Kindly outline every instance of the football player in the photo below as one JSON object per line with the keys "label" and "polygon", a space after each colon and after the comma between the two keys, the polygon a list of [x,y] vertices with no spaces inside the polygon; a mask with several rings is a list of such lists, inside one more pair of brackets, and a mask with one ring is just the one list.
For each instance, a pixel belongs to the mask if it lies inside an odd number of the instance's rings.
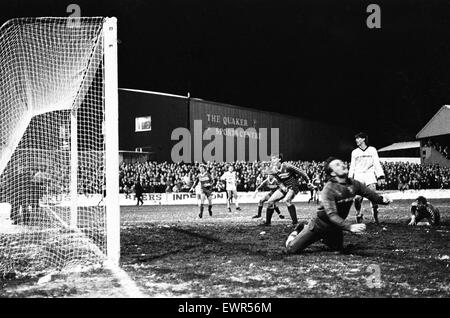
{"label": "football player", "polygon": [[[265,186],[271,191],[265,195],[259,202],[258,205],[258,210],[256,215],[251,218],[260,218],[262,214],[262,211],[264,203],[268,201],[269,199],[278,188],[279,184],[276,178],[271,175],[268,175],[266,179],[255,189],[255,196],[260,189]],[[284,219],[284,217],[281,213],[275,201],[274,204],[274,210],[277,212],[280,219]]]}
{"label": "football player", "polygon": [[439,210],[429,203],[428,203],[426,198],[420,195],[412,204],[410,209],[411,213],[411,220],[408,225],[413,226],[417,225],[417,223],[424,219],[427,219],[430,225],[439,225],[440,221],[440,215]]}
{"label": "football player", "polygon": [[[385,176],[378,155],[377,151],[374,147],[369,146],[368,135],[362,132],[355,135],[355,140],[358,147],[351,152],[351,161],[348,176],[362,183],[372,190],[376,191],[376,185],[383,186],[385,183]],[[361,213],[361,209],[363,198],[360,196],[356,196],[355,201],[356,217],[357,223],[361,223],[364,215]],[[378,215],[378,205],[374,202],[371,201],[373,219],[376,224],[379,224]]]}
{"label": "football player", "polygon": [[227,202],[227,208],[230,213],[231,209],[230,204],[234,197],[234,201],[236,209],[236,210],[240,211],[241,209],[239,206],[238,199],[238,195],[236,186],[237,180],[236,172],[234,171],[234,167],[231,165],[228,166],[228,171],[225,172],[219,179],[226,182]]}
{"label": "football player", "polygon": [[291,202],[300,190],[300,183],[299,179],[303,179],[311,186],[308,176],[301,170],[293,165],[286,162],[282,162],[282,154],[278,155],[273,155],[271,158],[271,167],[268,172],[275,177],[279,183],[279,187],[271,196],[267,202],[268,204],[266,212],[266,221],[261,225],[270,226],[271,224],[271,220],[275,207],[274,203],[282,199],[286,203],[293,225],[297,224],[298,222],[295,205]]}
{"label": "football player", "polygon": [[337,251],[343,251],[343,232],[347,231],[355,234],[359,234],[365,232],[366,224],[347,224],[345,221],[348,215],[354,200],[357,195],[365,197],[378,204],[389,204],[391,200],[378,194],[359,181],[348,178],[348,170],[346,164],[341,160],[334,158],[328,158],[323,169],[328,179],[321,194],[320,204],[316,216],[311,219],[307,225],[299,224],[296,228],[289,236],[285,244],[287,253],[292,254],[300,252],[313,243],[322,240],[331,249]]}
{"label": "football player", "polygon": [[210,174],[207,172],[206,165],[201,164],[199,167],[200,172],[197,176],[194,183],[189,191],[192,192],[196,188],[197,184],[200,184],[200,195],[199,210],[200,208],[199,218],[202,218],[204,209],[204,203],[206,199],[208,202],[208,211],[210,216],[212,216],[212,196],[213,180]]}

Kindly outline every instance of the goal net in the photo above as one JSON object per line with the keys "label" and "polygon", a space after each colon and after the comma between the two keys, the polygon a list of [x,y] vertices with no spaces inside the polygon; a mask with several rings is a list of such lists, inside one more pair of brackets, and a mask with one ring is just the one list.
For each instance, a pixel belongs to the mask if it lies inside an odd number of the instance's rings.
{"label": "goal net", "polygon": [[118,262],[119,210],[115,196],[119,192],[116,182],[118,170],[117,113],[116,18],[96,18],[21,18],[8,21],[0,29],[0,275],[10,273],[28,275],[34,275],[100,263],[108,259]]}

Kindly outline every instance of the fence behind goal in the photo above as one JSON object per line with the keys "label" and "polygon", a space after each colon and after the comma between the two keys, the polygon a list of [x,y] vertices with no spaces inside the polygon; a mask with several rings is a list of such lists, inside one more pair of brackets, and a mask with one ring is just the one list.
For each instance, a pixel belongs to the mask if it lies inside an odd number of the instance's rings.
{"label": "fence behind goal", "polygon": [[[0,29],[0,175],[0,274],[17,273],[32,275],[100,263],[108,258],[118,262],[119,212],[115,197],[105,193],[118,193],[117,177],[118,165],[117,132],[117,109],[116,18],[50,18],[25,18],[9,20]],[[80,194],[96,196],[98,202],[88,204],[78,199]],[[68,198],[69,205],[63,206],[57,203],[60,197]]]}

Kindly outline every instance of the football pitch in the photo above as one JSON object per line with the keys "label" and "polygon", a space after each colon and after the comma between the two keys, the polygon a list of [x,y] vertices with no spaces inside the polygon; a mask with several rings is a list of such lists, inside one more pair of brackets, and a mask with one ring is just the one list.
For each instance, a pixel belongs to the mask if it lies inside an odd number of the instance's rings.
{"label": "football pitch", "polygon": [[[364,209],[368,227],[365,235],[345,234],[345,244],[353,245],[344,255],[329,251],[318,241],[300,255],[285,255],[284,242],[293,228],[285,206],[279,205],[286,219],[281,220],[275,213],[271,227],[258,226],[262,219],[251,219],[256,211],[256,205],[242,205],[242,211],[227,212],[225,205],[214,206],[212,218],[205,212],[203,218],[199,219],[197,206],[145,206],[121,208],[121,266],[147,297],[363,297],[450,297],[450,199],[429,200],[440,210],[442,225],[435,227],[424,226],[408,227],[410,201],[396,201],[390,206],[380,208],[380,226],[371,225],[369,206],[365,200]],[[0,283],[0,297],[118,297],[111,285],[117,287],[118,282],[108,282],[109,276],[104,270],[98,269],[70,278],[63,276],[43,285],[36,285],[36,279],[3,279]],[[316,212],[317,204],[296,203],[299,221],[305,221]],[[354,208],[349,219],[353,222]]]}

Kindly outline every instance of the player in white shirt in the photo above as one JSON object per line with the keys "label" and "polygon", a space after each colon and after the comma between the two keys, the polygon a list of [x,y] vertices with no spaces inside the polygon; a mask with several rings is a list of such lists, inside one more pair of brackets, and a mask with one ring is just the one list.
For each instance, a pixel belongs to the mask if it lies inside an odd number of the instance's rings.
{"label": "player in white shirt", "polygon": [[[385,183],[384,178],[385,178],[383,169],[380,162],[377,151],[374,147],[368,145],[368,135],[364,133],[358,133],[355,137],[357,148],[352,151],[349,172],[349,177],[360,182],[361,182],[372,190],[376,190],[377,183],[381,186]],[[363,197],[356,195],[355,199],[356,219],[358,223],[362,222],[363,215],[361,212],[361,208]],[[371,202],[374,222],[379,225],[378,216],[378,204]]]}
{"label": "player in white shirt", "polygon": [[198,183],[195,188],[195,192],[198,203],[200,204],[202,193],[201,189],[201,185],[202,184]]}
{"label": "player in white shirt", "polygon": [[231,212],[230,202],[234,197],[234,199],[236,210],[241,210],[240,206],[239,208],[237,189],[236,186],[237,182],[237,178],[236,173],[232,165],[228,165],[228,171],[227,171],[221,176],[220,180],[225,181],[226,185],[227,197],[227,207],[229,212]]}

